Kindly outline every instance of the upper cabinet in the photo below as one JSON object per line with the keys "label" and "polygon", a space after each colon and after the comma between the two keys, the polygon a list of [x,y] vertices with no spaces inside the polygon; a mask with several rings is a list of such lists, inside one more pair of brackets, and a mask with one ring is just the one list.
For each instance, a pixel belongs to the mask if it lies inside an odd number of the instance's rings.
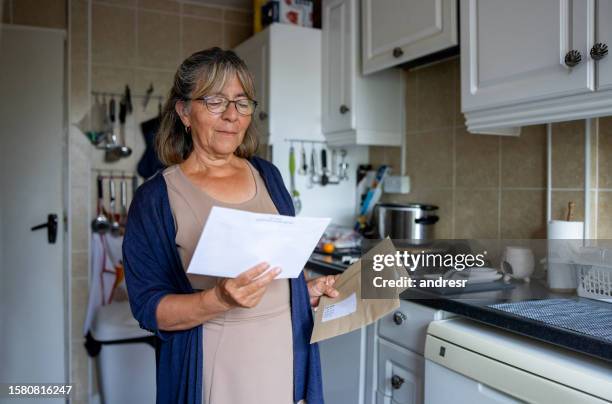
{"label": "upper cabinet", "polygon": [[578,119],[612,114],[612,63],[597,43],[610,44],[612,31],[612,3],[608,0],[512,0],[461,0],[461,33],[462,53],[461,58],[462,110],[465,114],[468,130],[478,133],[517,133],[513,128],[531,124]]}
{"label": "upper cabinet", "polygon": [[324,0],[322,7],[322,120],[323,132],[329,145],[376,145],[399,146],[404,132],[404,93],[401,70],[391,69],[367,76],[362,76],[360,63],[359,6],[358,0]]}
{"label": "upper cabinet", "polygon": [[454,47],[458,46],[458,31],[457,0],[362,0],[363,31],[362,46],[363,73],[368,74],[411,61]]}

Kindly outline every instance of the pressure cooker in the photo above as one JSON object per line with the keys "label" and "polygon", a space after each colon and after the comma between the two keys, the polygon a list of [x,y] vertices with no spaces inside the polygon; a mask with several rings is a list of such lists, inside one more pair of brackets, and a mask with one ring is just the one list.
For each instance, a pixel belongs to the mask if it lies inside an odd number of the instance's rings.
{"label": "pressure cooker", "polygon": [[395,239],[407,241],[412,244],[422,244],[427,243],[435,239],[435,224],[440,220],[436,214],[438,207],[434,205],[415,203],[404,204],[384,203],[380,203],[375,206],[373,218],[373,224],[377,232],[378,237],[382,239],[388,237]]}

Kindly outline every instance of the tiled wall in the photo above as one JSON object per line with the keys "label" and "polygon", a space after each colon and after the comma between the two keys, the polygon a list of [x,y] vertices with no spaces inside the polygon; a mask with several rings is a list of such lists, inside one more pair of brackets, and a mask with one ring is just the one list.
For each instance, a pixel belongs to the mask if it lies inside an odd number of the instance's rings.
{"label": "tiled wall", "polygon": [[[460,68],[458,58],[425,67],[404,72],[407,84],[406,88],[407,172],[411,179],[411,193],[406,195],[386,194],[382,199],[389,202],[418,202],[438,205],[441,219],[437,226],[438,238],[546,238],[546,125],[523,127],[520,137],[476,135],[467,133],[460,107]],[[576,202],[575,220],[584,220],[584,144],[585,120],[552,124],[552,219],[563,219],[568,201]],[[592,234],[602,238],[612,238],[612,117],[595,120],[592,135],[592,175],[593,215]],[[371,164],[389,164],[399,172],[400,148],[370,147]]]}
{"label": "tiled wall", "polygon": [[134,114],[128,117],[126,125],[126,142],[133,150],[133,156],[113,164],[104,163],[102,152],[93,149],[81,132],[73,125],[84,116],[93,101],[90,91],[122,92],[127,83],[133,94],[142,94],[152,82],[156,94],[166,95],[172,83],[173,74],[181,61],[192,52],[212,46],[231,48],[252,34],[252,15],[250,11],[215,5],[206,6],[204,1],[142,0],[3,0],[2,5],[2,22],[62,29],[68,29],[69,73],[70,98],[69,105],[70,123],[68,144],[69,172],[69,199],[71,252],[71,356],[72,380],[75,384],[74,403],[87,403],[89,390],[96,392],[97,384],[89,385],[89,374],[93,369],[84,349],[82,329],[88,297],[89,223],[93,216],[92,182],[95,176],[94,169],[112,169],[133,172],[145,146],[138,125],[157,114],[157,101],[152,101],[144,111],[140,99],[134,99]]}

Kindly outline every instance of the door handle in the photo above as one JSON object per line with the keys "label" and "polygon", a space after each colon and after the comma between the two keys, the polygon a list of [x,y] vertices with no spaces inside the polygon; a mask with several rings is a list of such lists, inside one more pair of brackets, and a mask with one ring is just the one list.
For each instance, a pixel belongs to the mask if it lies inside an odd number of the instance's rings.
{"label": "door handle", "polygon": [[47,228],[48,242],[51,244],[55,244],[57,238],[58,220],[58,216],[55,214],[49,214],[47,217],[47,222],[35,226],[31,228],[31,231],[41,230],[39,229]]}

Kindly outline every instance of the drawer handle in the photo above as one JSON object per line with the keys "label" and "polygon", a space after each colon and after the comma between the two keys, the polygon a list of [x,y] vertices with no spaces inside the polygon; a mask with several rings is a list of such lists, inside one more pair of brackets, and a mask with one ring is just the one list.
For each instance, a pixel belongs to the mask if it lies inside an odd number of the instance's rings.
{"label": "drawer handle", "polygon": [[399,57],[403,56],[404,52],[403,51],[400,47],[397,47],[393,49],[392,53],[395,58],[399,58]]}
{"label": "drawer handle", "polygon": [[400,389],[405,380],[401,377],[397,375],[393,375],[391,379],[391,384],[394,390]]}
{"label": "drawer handle", "polygon": [[606,44],[602,43],[597,43],[590,49],[590,54],[592,58],[593,59],[597,61],[600,60],[605,57],[608,53],[608,47]]}
{"label": "drawer handle", "polygon": [[393,320],[396,325],[401,325],[407,318],[405,314],[399,311],[396,311],[393,316]]}
{"label": "drawer handle", "polygon": [[576,50],[570,50],[566,55],[564,59],[566,66],[570,67],[574,67],[578,65],[581,61],[582,57],[580,52]]}
{"label": "drawer handle", "polygon": [[341,105],[339,109],[339,112],[342,114],[344,114],[348,112],[349,110],[349,108],[345,105]]}

